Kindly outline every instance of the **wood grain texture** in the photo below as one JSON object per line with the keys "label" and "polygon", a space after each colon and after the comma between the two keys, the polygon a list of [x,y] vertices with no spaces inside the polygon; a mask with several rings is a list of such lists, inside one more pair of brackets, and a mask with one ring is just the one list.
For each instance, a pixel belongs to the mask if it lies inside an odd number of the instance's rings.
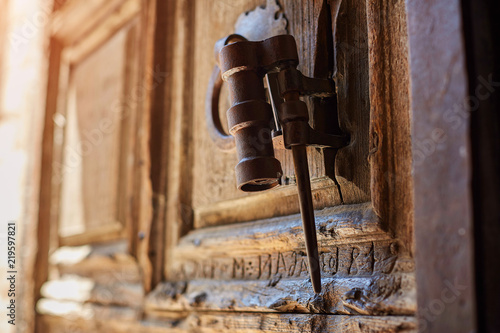
{"label": "wood grain texture", "polygon": [[[78,302],[43,298],[37,303],[37,312],[41,315],[51,315],[64,317],[70,320],[81,319],[87,321],[91,326],[95,322],[106,321],[110,320],[123,322],[129,325],[135,321],[140,320],[141,313],[140,310],[125,307],[94,304],[90,303],[86,304]],[[41,332],[47,332],[42,330]]]}
{"label": "wood grain texture", "polygon": [[412,165],[410,123],[410,95],[406,9],[404,1],[366,1],[367,13],[369,53],[370,113],[370,152],[369,156],[371,181],[371,196],[375,213],[380,216],[386,227],[396,238],[400,239],[408,251],[413,251],[413,201],[411,169]]}
{"label": "wood grain texture", "polygon": [[[275,250],[288,251],[304,247],[304,241],[302,231],[300,214],[245,223],[228,226],[220,226],[196,230],[183,237],[175,250],[180,262],[188,257],[208,258],[212,256],[261,252],[267,250]],[[375,240],[392,240],[381,228],[380,222],[368,204],[347,206],[324,209],[316,212],[316,219],[318,234],[318,241],[321,246],[325,246]]]}
{"label": "wood grain texture", "polygon": [[344,203],[356,203],[370,200],[369,186],[370,182],[370,167],[368,163],[370,111],[369,85],[368,38],[367,27],[366,2],[362,0],[330,1],[333,13],[338,9],[335,32],[336,58],[336,64],[335,81],[337,85],[339,113],[339,121],[341,129],[351,135],[351,144],[338,152],[335,165],[335,173],[341,188]]}
{"label": "wood grain texture", "polygon": [[[141,11],[142,6],[146,3],[139,0],[120,0],[120,6],[108,16],[104,18],[100,24],[90,31],[88,35],[84,35],[78,40],[71,44],[65,44],[72,46],[68,55],[69,60],[74,63],[78,63],[98,48],[112,36],[124,27],[129,22],[133,20],[133,18],[138,16]],[[88,17],[76,17],[76,19],[82,19],[81,24],[82,23],[89,19]],[[67,43],[71,41],[63,41]]]}
{"label": "wood grain texture", "polygon": [[[255,220],[297,213],[298,194],[296,185],[290,185],[286,186],[281,186],[275,189],[262,193],[221,201],[213,204],[200,207],[194,211],[194,227],[197,228],[233,223],[241,221],[246,221],[250,218]],[[332,202],[338,200],[339,196],[337,185],[333,180],[327,177],[317,178],[311,182],[314,209],[320,209],[332,206]],[[271,206],[269,202],[273,203]]]}
{"label": "wood grain texture", "polygon": [[[61,176],[62,193],[60,199],[59,231],[61,238],[87,232],[93,229],[124,222],[118,220],[119,199],[119,179],[125,178],[120,173],[120,149],[124,143],[119,136],[127,128],[123,128],[124,108],[110,109],[109,105],[116,105],[123,95],[123,82],[127,79],[125,69],[126,55],[126,30],[122,30],[83,61],[73,66],[70,75],[71,84],[68,92],[59,91],[60,96],[66,93],[68,101],[59,112],[66,119]],[[109,63],[110,56],[114,58],[113,62]],[[102,126],[105,120],[107,127]]]}
{"label": "wood grain texture", "polygon": [[63,247],[59,248],[51,255],[50,260],[51,265],[57,270],[59,277],[74,276],[88,278],[97,283],[105,284],[112,283],[125,283],[130,284],[139,283],[142,279],[142,274],[141,269],[136,259],[126,252],[128,245],[123,241],[116,243],[105,243],[105,246],[92,246],[90,250],[88,246],[80,247]]}
{"label": "wood grain texture", "polygon": [[[81,317],[71,317],[57,316],[57,314],[49,314],[40,316],[38,326],[39,332],[68,333],[76,332],[83,333],[126,333],[130,332],[139,333],[151,333],[176,332],[169,328],[168,328],[172,323],[165,324],[164,329],[160,326],[154,327],[148,323],[141,322],[137,316],[120,313],[123,316],[110,316],[110,318],[89,320]],[[126,315],[126,320],[122,319]]]}
{"label": "wood grain texture", "polygon": [[[85,2],[77,1],[71,1],[55,8],[57,10],[54,14],[51,20],[51,34],[66,45],[71,44],[89,33],[97,25],[121,5],[123,0],[104,1],[102,0],[93,0]],[[54,1],[59,5],[62,1]]]}
{"label": "wood grain texture", "polygon": [[[412,184],[405,177],[402,184],[392,180],[386,187],[372,181],[383,171],[400,173],[407,177],[409,168],[405,158],[386,161],[387,155],[368,160],[370,145],[370,117],[388,114],[374,122],[381,125],[390,119],[381,132],[385,135],[380,150],[388,154],[405,154],[408,102],[404,97],[407,82],[397,87],[395,78],[400,74],[405,81],[405,17],[401,2],[375,4],[359,0],[302,2],[294,0],[280,1],[291,32],[297,38],[301,60],[300,69],[307,75],[332,75],[320,69],[332,65],[322,56],[326,32],[337,40],[337,79],[341,121],[354,138],[353,143],[338,154],[336,170],[345,205],[331,207],[342,203],[338,186],[327,175],[335,157],[319,150],[309,148],[311,173],[314,180],[314,198],[317,211],[317,226],[324,291],[315,297],[307,277],[307,266],[291,158],[286,151],[276,152],[285,170],[286,186],[263,194],[247,195],[236,192],[234,178],[235,155],[220,152],[209,139],[203,114],[207,82],[214,64],[212,47],[217,39],[230,33],[239,14],[265,2],[261,1],[178,1],[158,5],[155,43],[158,48],[153,58],[149,58],[153,32],[151,15],[156,9],[152,5],[141,11],[141,20],[134,33],[145,45],[146,51],[131,50],[139,60],[126,68],[137,83],[145,78],[153,84],[132,121],[134,164],[131,176],[134,195],[127,197],[131,204],[120,207],[127,217],[129,250],[114,248],[103,253],[94,253],[77,262],[55,264],[57,278],[45,285],[43,300],[39,304],[41,332],[64,332],[263,332],[345,331],[352,332],[416,332],[416,309],[413,259],[408,252],[411,218],[406,198]],[[59,295],[75,275],[90,286],[82,296]],[[393,75],[383,75],[379,61],[388,57],[382,49],[389,44],[396,63]],[[111,25],[114,29],[94,30],[92,51],[119,25]],[[397,100],[390,105],[380,95],[380,90],[392,92]],[[148,77],[145,73],[149,67],[159,76]],[[84,59],[87,51],[81,51],[74,59]],[[135,87],[124,81],[124,91]],[[339,5],[338,31],[334,31]],[[377,19],[390,22],[388,29]],[[368,204],[372,195],[380,199]],[[332,29],[326,26],[331,15]],[[152,283],[154,290],[145,297]],[[368,40],[375,49],[369,52]],[[241,221],[251,222],[221,225]]]}
{"label": "wood grain texture", "polygon": [[[136,49],[138,61],[132,69],[138,75],[134,86],[130,86],[130,96],[138,95],[138,101],[135,126],[132,130],[136,132],[137,138],[134,153],[136,157],[134,167],[131,173],[132,198],[133,202],[131,214],[128,214],[129,236],[129,252],[137,259],[143,278],[143,284],[145,292],[150,292],[155,272],[162,271],[162,266],[156,267],[150,257],[150,243],[151,235],[155,231],[152,227],[153,219],[153,209],[152,204],[154,195],[152,186],[151,171],[151,160],[150,143],[153,138],[151,134],[151,115],[150,111],[153,106],[153,91],[165,81],[165,72],[159,70],[154,61],[154,32],[156,24],[156,1],[149,0],[141,2],[140,23],[135,38],[129,45],[129,49]],[[137,49],[137,42],[142,43],[141,49]],[[126,207],[123,208],[127,212]]]}
{"label": "wood grain texture", "polygon": [[[221,226],[201,229],[193,231],[181,239],[180,243],[172,250],[173,256],[170,279],[174,281],[198,279],[230,280],[234,279],[251,280],[274,280],[272,279],[307,277],[307,266],[305,254],[305,248],[300,215],[284,217],[245,223],[229,226]],[[402,270],[409,273],[414,270],[411,258],[407,256],[400,242],[383,231],[381,223],[369,204],[343,206],[316,211],[316,218],[321,269],[325,277],[337,276],[385,274]]]}
{"label": "wood grain texture", "polygon": [[156,286],[164,277],[166,226],[165,221],[166,217],[167,195],[168,190],[167,182],[170,158],[169,150],[170,146],[169,140],[171,132],[164,129],[170,129],[171,101],[172,89],[166,89],[174,84],[172,80],[173,56],[174,48],[170,47],[174,42],[175,14],[175,1],[157,2],[155,10],[155,19],[152,67],[161,74],[161,80],[156,80],[151,93],[150,122],[150,132],[149,151],[151,164],[150,176],[152,188],[152,205],[153,213],[149,238],[140,242],[147,243],[147,252],[152,264],[152,287]]}
{"label": "wood grain texture", "polygon": [[[217,38],[230,32],[230,19],[243,4],[236,1],[232,7],[222,3],[212,7],[207,4],[197,3],[194,10],[196,20],[194,54],[196,60],[194,68],[181,69],[194,60],[186,56],[185,35],[190,28],[185,16],[193,13],[176,6],[176,18],[181,26],[174,39],[179,48],[172,56],[174,66],[172,80],[182,88],[188,74],[194,77],[194,86],[181,95],[177,92],[180,88],[174,86],[169,94],[176,93],[179,100],[171,103],[172,116],[170,124],[171,134],[168,201],[167,208],[167,248],[165,274],[168,281],[160,285],[151,296],[159,292],[158,298],[172,301],[169,311],[192,310],[191,305],[204,298],[203,293],[215,288],[218,293],[211,294],[208,308],[234,310],[221,303],[240,300],[242,290],[253,285],[258,289],[277,282],[294,284],[301,275],[301,251],[304,247],[298,215],[265,220],[266,217],[284,215],[298,212],[298,206],[286,194],[293,192],[285,187],[277,191],[245,197],[230,188],[234,183],[232,167],[237,163],[233,155],[220,153],[210,140],[204,124],[203,106],[206,84],[200,78],[209,77],[213,62],[206,56]],[[404,273],[410,275],[414,269],[412,260],[403,249],[410,245],[405,242],[402,248],[392,229],[388,234],[386,221],[381,222],[368,203],[359,206],[332,208],[317,212],[320,245],[323,249],[325,279],[343,279]],[[369,69],[377,69],[375,62],[370,64],[368,53],[367,15],[364,3],[344,5],[340,30],[334,35],[339,40],[358,44],[354,55],[349,47],[339,50],[345,54],[338,60],[342,65],[344,77],[338,75],[339,87],[347,91],[339,95],[345,114],[341,116],[359,136],[341,157],[345,173],[341,189],[346,189],[347,202],[367,202],[370,197],[369,134],[370,111],[369,102]],[[305,74],[313,75],[315,68],[309,58],[318,51],[313,41],[318,31],[311,27],[291,23],[289,29],[298,38],[299,52],[306,60],[300,65]],[[290,1],[283,4],[285,14],[290,22],[315,22],[322,13],[323,1],[306,6]],[[340,203],[337,186],[330,181],[328,189],[319,185],[316,196],[321,208]],[[325,165],[316,151],[311,166],[313,176],[324,181]],[[339,263],[341,267],[361,267],[350,275],[349,270],[328,271],[329,262]],[[189,103],[181,100],[190,94],[193,99],[192,119],[185,106]],[[216,227],[206,226],[246,220],[258,220],[255,222]],[[181,237],[194,216],[194,226],[200,228]],[[271,297],[281,297],[288,292],[270,291]],[[233,290],[226,290],[220,280],[234,285]],[[395,25],[406,22],[404,17],[395,17]],[[182,294],[191,285],[193,289],[193,295]],[[373,255],[386,264],[377,266]],[[341,3],[333,3],[331,10],[335,18],[335,7]],[[348,170],[349,163],[354,163],[356,171]],[[303,298],[298,297],[297,301],[304,307]],[[408,293],[408,300],[414,297],[413,291]],[[357,22],[355,27],[350,27],[351,20]],[[188,169],[189,161],[193,163],[193,170]],[[406,196],[409,188],[400,190]],[[193,146],[195,151],[193,156],[189,151]],[[163,287],[166,295],[157,291]],[[407,219],[401,222],[406,229]],[[405,50],[398,50],[403,58]],[[347,90],[360,86],[351,93]],[[227,296],[220,296],[224,291],[228,292]],[[269,268],[270,274],[262,273]]]}
{"label": "wood grain texture", "polygon": [[[105,304],[117,304],[135,307],[140,305],[151,282],[151,266],[148,255],[148,247],[137,243],[138,233],[143,235],[144,243],[148,245],[149,225],[151,218],[151,200],[148,145],[149,139],[149,94],[152,83],[161,78],[152,73],[151,68],[153,13],[152,1],[134,1],[115,1],[105,4],[94,18],[88,18],[89,12],[75,1],[70,4],[82,10],[77,15],[65,6],[51,20],[61,19],[72,22],[67,26],[90,19],[81,26],[90,30],[68,41],[60,36],[52,37],[43,145],[38,238],[39,243],[35,273],[35,302],[40,296],[40,288],[50,275],[52,279],[47,285],[52,285],[51,290],[67,287],[66,280],[62,285],[57,276],[67,279],[72,275],[96,284],[87,301]],[[67,123],[67,109],[73,107],[81,112],[78,124],[86,126],[77,127],[76,134],[81,135],[79,145],[86,139],[91,143],[90,151],[101,153],[76,163],[89,171],[84,178],[86,203],[93,200],[94,204],[85,208],[85,222],[91,226],[87,231],[58,239],[60,185],[67,185],[61,169],[63,153],[68,155],[68,149],[63,149],[65,136],[63,128]],[[49,266],[48,254],[58,246],[109,242],[117,238],[128,239],[129,245],[128,252],[137,258],[121,252],[114,252],[99,256],[92,255],[81,262]],[[71,191],[63,196],[71,200],[76,191]],[[69,217],[65,214],[65,221],[75,222],[74,216]],[[110,72],[119,75],[103,75]],[[119,5],[112,10],[109,6]]]}
{"label": "wood grain texture", "polygon": [[[53,194],[52,181],[52,169],[54,141],[54,126],[53,117],[57,110],[58,91],[60,82],[60,77],[62,45],[55,40],[52,40],[49,61],[49,72],[51,73],[48,78],[46,103],[42,143],[42,153],[40,167],[40,190],[38,199],[39,203],[37,231],[37,250],[35,263],[34,276],[34,297],[35,303],[40,297],[40,289],[43,284],[48,278],[49,252],[50,246],[51,232],[54,233],[54,226],[52,226],[52,216],[53,212],[51,202]],[[55,231],[57,232],[57,226]]]}
{"label": "wood grain texture", "polygon": [[412,317],[402,316],[333,316],[317,314],[312,316],[297,314],[258,314],[238,313],[230,314],[208,313],[195,313],[189,314],[181,313],[167,317],[149,318],[139,323],[113,320],[100,320],[88,321],[80,318],[68,319],[48,314],[41,317],[44,331],[58,333],[68,333],[76,331],[84,333],[90,332],[95,333],[123,333],[127,332],[148,333],[184,333],[188,332],[211,333],[229,332],[242,333],[278,332],[297,333],[307,332],[324,333],[333,331],[359,333],[417,333],[416,322]]}
{"label": "wood grain texture", "polygon": [[195,280],[187,282],[169,282],[160,284],[155,291],[147,296],[146,305],[146,311],[209,311],[268,312],[283,312],[378,315],[388,314],[399,315],[411,315],[415,313],[416,307],[414,295],[414,279],[411,274],[396,274],[388,276],[359,277],[343,278],[323,278],[322,283],[323,291],[315,296],[310,282],[304,279],[274,279],[270,281],[239,281]]}
{"label": "wood grain texture", "polygon": [[[133,174],[134,167],[147,157],[147,151],[136,149],[141,144],[137,139],[143,113],[137,112],[147,100],[144,96],[141,74],[141,52],[136,52],[135,44],[139,39],[138,19],[127,26],[121,17],[123,29],[112,35],[105,35],[109,39],[80,63],[74,63],[69,76],[71,84],[67,91],[59,87],[58,96],[66,98],[67,103],[59,103],[58,117],[63,119],[62,126],[64,130],[63,139],[57,141],[56,147],[65,153],[54,156],[54,164],[60,166],[55,175],[57,183],[62,185],[62,193],[53,202],[54,208],[62,213],[57,217],[61,222],[61,243],[68,245],[79,245],[91,242],[107,241],[125,237],[131,232],[131,222],[133,218],[140,221],[139,217],[131,217],[130,203],[133,193],[137,197],[143,194],[140,188],[133,189],[133,183],[142,178]],[[65,61],[69,62],[68,55],[72,47],[65,47]],[[88,45],[89,39],[82,39],[78,45]],[[114,67],[108,64],[110,57],[115,57]],[[66,225],[76,229],[65,233]]]}
{"label": "wood grain texture", "polygon": [[103,305],[113,305],[122,306],[133,309],[137,308],[141,308],[142,302],[144,298],[144,290],[141,282],[132,284],[123,282],[100,283],[96,283],[91,279],[73,276],[69,276],[56,280],[51,280],[45,283],[41,289],[41,293],[43,297],[54,300],[79,302],[80,303],[93,303]]}
{"label": "wood grain texture", "polygon": [[[264,192],[261,200],[256,199],[261,194],[251,195],[236,191],[234,169],[234,165],[237,163],[235,153],[222,153],[209,138],[203,116],[206,85],[214,64],[211,55],[213,46],[216,40],[232,32],[232,23],[243,10],[252,10],[255,2],[242,1],[229,4],[219,2],[213,6],[203,2],[197,5],[196,16],[195,39],[199,42],[194,45],[196,64],[194,75],[193,105],[194,121],[192,144],[195,150],[193,164],[192,208],[195,215],[195,227],[201,227],[216,223],[220,224],[243,221],[254,218],[260,218],[297,213],[299,209],[297,200],[280,201],[277,194],[273,195]],[[306,75],[328,76],[328,60],[324,55],[328,53],[322,42],[330,40],[326,36],[327,32],[332,34],[327,16],[332,16],[325,1],[316,1],[306,4],[294,1],[283,1],[282,6],[284,15],[289,20],[288,31],[296,37],[300,59],[299,69]],[[366,159],[368,155],[368,131],[369,111],[366,97],[364,109],[355,104],[363,100],[356,97],[349,97],[353,102],[347,106],[345,100],[349,94],[342,92],[339,96],[342,112],[362,121],[366,130],[361,126],[356,132],[359,137],[343,156],[350,156],[343,165],[346,171],[348,164],[351,178],[343,176],[347,203],[365,202],[369,200],[369,171]],[[310,162],[309,167],[312,179],[319,179],[327,175],[327,168],[334,164],[334,156],[317,149],[308,149]],[[368,69],[360,66],[360,62],[365,61],[366,57],[342,66],[349,67],[353,74],[350,78],[352,86],[361,85],[365,87],[361,92],[368,92]],[[276,151],[277,158],[281,161],[284,172],[284,184],[295,184],[291,155],[289,151]],[[336,185],[324,189],[318,196],[323,199],[319,207],[333,206],[342,202]],[[248,207],[241,198],[249,197],[248,205],[259,201],[258,208],[249,207],[243,214],[235,214],[228,209],[224,203],[230,200],[240,200],[243,206]],[[347,15],[360,16],[359,27],[367,20],[357,11],[363,11],[364,6],[351,6]],[[343,42],[349,35],[345,33],[336,36]],[[363,77],[354,73],[364,73],[365,69],[366,73]],[[339,85],[339,89],[344,89],[347,85]],[[345,18],[346,23],[352,18]],[[219,206],[214,210],[214,204]],[[310,24],[304,22],[317,22]]]}
{"label": "wood grain texture", "polygon": [[175,1],[171,13],[171,19],[175,20],[175,28],[172,32],[172,41],[176,47],[172,49],[172,60],[171,85],[164,87],[169,90],[168,94],[171,98],[167,101],[168,126],[168,171],[166,180],[168,184],[165,221],[169,221],[165,227],[165,240],[164,253],[165,259],[164,275],[168,280],[170,267],[173,260],[172,250],[181,236],[187,233],[192,227],[192,195],[193,177],[192,162],[193,156],[192,127],[193,121],[192,108],[193,80],[194,64],[192,39],[195,7],[193,3]]}
{"label": "wood grain texture", "polygon": [[[451,117],[467,96],[467,84],[460,1],[430,1],[412,0],[407,2],[411,87],[412,143],[414,190],[415,250],[420,330],[427,332],[470,332],[475,330],[476,324],[473,272],[472,222],[470,178],[469,121],[468,116],[456,123]],[[444,293],[453,288],[457,291],[453,302],[443,298]],[[437,312],[434,304],[443,305],[442,310]]]}
{"label": "wood grain texture", "polygon": [[[262,249],[243,254],[235,253],[225,253],[208,258],[198,257],[194,258],[190,255],[184,254],[184,260],[175,264],[172,274],[176,280],[208,279],[221,280],[266,280],[270,281],[285,278],[307,278],[308,265],[305,247],[288,250]],[[322,276],[326,277],[339,276],[364,276],[391,273],[398,270],[411,271],[413,267],[412,263],[399,252],[397,243],[390,241],[372,241],[350,244],[342,244],[335,246],[320,246],[319,263]]]}

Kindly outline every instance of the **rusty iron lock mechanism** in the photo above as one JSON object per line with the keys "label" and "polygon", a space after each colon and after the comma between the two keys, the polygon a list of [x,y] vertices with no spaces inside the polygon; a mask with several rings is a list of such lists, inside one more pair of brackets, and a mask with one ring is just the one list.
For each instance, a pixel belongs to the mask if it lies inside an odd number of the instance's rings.
{"label": "rusty iron lock mechanism", "polygon": [[[207,97],[207,125],[212,138],[221,149],[226,150],[232,148],[235,144],[239,162],[236,166],[237,185],[240,190],[249,192],[266,190],[279,185],[282,174],[281,164],[274,156],[274,150],[283,147],[292,151],[309,266],[309,271],[313,288],[317,294],[321,291],[321,275],[320,268],[306,146],[338,149],[349,144],[349,136],[327,134],[312,128],[309,124],[309,115],[307,104],[298,97],[305,95],[327,97],[335,94],[333,81],[306,77],[297,68],[299,61],[295,39],[290,35],[279,35],[260,41],[248,41],[240,35],[231,35],[216,43],[215,52],[219,65],[215,67]],[[224,133],[219,115],[218,104],[219,95],[223,80],[229,85],[231,106],[227,112],[227,119],[230,136]],[[264,81],[265,79],[270,93],[270,103],[267,102]]]}

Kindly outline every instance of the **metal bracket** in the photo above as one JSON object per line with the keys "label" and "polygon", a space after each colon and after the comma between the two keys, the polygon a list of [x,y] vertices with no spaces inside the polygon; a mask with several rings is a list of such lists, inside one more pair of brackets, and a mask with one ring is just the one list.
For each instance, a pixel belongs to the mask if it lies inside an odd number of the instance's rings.
{"label": "metal bracket", "polygon": [[[275,149],[289,149],[294,145],[302,145],[313,146],[317,148],[331,148],[338,149],[348,145],[350,140],[349,135],[334,135],[325,133],[314,129],[307,123],[308,117],[306,104],[300,101],[283,103],[283,96],[290,93],[298,93],[300,96],[331,97],[335,95],[334,83],[332,80],[312,78],[305,76],[295,68],[288,68],[277,72],[266,73],[266,75],[273,113],[275,120],[275,129],[273,132],[273,142]],[[327,112],[325,109],[320,111]]]}

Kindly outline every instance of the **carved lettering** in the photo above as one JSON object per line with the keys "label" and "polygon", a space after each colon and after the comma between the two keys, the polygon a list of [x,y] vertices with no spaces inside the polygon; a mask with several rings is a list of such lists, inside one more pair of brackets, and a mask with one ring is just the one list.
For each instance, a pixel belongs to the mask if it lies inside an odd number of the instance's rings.
{"label": "carved lettering", "polygon": [[299,255],[296,272],[296,277],[308,277],[308,262],[306,254],[302,252],[300,252]]}
{"label": "carved lettering", "polygon": [[295,252],[294,251],[291,255],[291,258],[287,272],[287,276],[290,277],[294,276],[295,271],[297,264],[297,258],[298,254]]}
{"label": "carved lettering", "polygon": [[245,262],[243,258],[241,258],[235,259],[237,258],[233,259],[233,278],[236,279],[244,279],[245,275]]}
{"label": "carved lettering", "polygon": [[338,248],[334,248],[331,252],[322,253],[320,258],[321,268],[325,275],[329,275],[332,276],[336,274],[337,273],[338,265]]}
{"label": "carved lettering", "polygon": [[259,277],[261,279],[270,279],[272,276],[272,256],[269,254],[264,254],[259,257],[259,261],[260,271],[261,273]]}
{"label": "carved lettering", "polygon": [[283,253],[280,252],[278,253],[277,262],[275,274],[277,275],[281,274],[282,277],[286,277],[287,275],[286,266],[285,257]]}
{"label": "carved lettering", "polygon": [[[266,280],[279,276],[283,278],[305,278],[309,277],[308,268],[308,260],[305,252],[301,251],[267,253],[253,256],[212,258],[211,260],[199,260],[193,259],[179,262],[174,270],[174,275],[183,280],[202,278],[207,279],[227,280],[234,279]],[[340,276],[365,276],[375,274],[390,274],[394,268],[398,255],[398,242],[377,242],[358,243],[353,245],[344,244],[324,250],[320,255],[320,264],[323,277]]]}
{"label": "carved lettering", "polygon": [[353,248],[350,246],[343,246],[338,248],[338,269],[337,274],[342,275],[340,276],[345,276],[350,275],[353,258]]}

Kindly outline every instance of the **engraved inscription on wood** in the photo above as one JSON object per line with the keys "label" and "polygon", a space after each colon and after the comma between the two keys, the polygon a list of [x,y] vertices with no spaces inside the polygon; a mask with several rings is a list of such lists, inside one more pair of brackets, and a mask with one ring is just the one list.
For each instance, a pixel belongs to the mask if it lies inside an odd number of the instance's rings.
{"label": "engraved inscription on wood", "polygon": [[[215,258],[204,260],[194,259],[180,260],[176,267],[174,276],[180,280],[203,279],[229,280],[233,279],[240,280],[261,280],[277,278],[308,278],[308,262],[305,250],[268,253],[247,256]],[[320,263],[322,275],[326,277],[339,276],[367,276],[377,274],[386,274],[391,273],[398,257],[397,251],[398,247],[397,243],[389,241],[381,242],[367,242],[351,245],[342,245],[320,249]]]}

